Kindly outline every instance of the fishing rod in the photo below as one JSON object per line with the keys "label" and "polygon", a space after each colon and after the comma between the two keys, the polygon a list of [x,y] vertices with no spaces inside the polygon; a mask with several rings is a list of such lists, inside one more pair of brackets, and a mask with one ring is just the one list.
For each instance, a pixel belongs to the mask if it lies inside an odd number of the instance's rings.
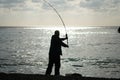
{"label": "fishing rod", "polygon": [[57,10],[55,10],[57,9],[52,6],[54,5],[51,5],[48,1],[44,0],[43,1],[49,5],[56,13],[60,19],[64,27],[66,33],[67,41],[67,45],[68,43],[68,37],[67,33],[66,26],[61,16]]}

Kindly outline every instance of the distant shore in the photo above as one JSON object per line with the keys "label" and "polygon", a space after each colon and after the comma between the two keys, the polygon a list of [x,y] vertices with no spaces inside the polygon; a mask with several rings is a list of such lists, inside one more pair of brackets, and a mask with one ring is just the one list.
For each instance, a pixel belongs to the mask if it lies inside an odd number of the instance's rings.
{"label": "distant shore", "polygon": [[65,76],[47,76],[40,74],[27,74],[13,73],[8,74],[6,73],[0,73],[0,80],[120,80],[120,79],[116,78],[118,79],[114,78],[104,78],[90,77],[84,77],[79,74],[75,74],[74,72],[74,74],[70,74]]}

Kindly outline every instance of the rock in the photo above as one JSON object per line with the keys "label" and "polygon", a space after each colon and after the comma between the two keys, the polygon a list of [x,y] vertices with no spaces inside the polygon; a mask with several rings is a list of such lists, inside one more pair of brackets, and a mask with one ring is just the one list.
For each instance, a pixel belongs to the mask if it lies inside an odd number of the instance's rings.
{"label": "rock", "polygon": [[73,80],[78,80],[82,79],[82,75],[77,73],[72,73],[74,74],[66,74],[65,78],[66,76],[68,80],[69,79],[70,80],[70,79]]}
{"label": "rock", "polygon": [[48,76],[40,74],[26,74],[12,73],[0,73],[0,80],[120,80],[118,77],[118,79],[112,78],[104,78],[90,77],[84,77],[80,74],[76,73],[70,74],[66,74],[66,76],[54,76],[50,75]]}

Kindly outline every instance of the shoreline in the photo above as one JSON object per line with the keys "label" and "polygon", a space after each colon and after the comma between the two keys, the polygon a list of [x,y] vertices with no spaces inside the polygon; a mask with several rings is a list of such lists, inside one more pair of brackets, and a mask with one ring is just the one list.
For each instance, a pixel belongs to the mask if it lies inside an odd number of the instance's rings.
{"label": "shoreline", "polygon": [[85,77],[80,74],[75,73],[73,74],[68,74],[65,76],[59,75],[61,76],[52,76],[54,75],[48,76],[40,74],[28,74],[14,73],[0,73],[0,80],[120,80],[120,78],[105,78],[91,77]]}

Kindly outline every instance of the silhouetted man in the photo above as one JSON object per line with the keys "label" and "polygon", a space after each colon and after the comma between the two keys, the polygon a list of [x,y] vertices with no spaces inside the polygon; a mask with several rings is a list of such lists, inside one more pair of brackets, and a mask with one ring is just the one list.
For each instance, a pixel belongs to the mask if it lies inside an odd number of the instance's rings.
{"label": "silhouetted man", "polygon": [[60,60],[60,55],[62,55],[62,53],[61,46],[66,47],[67,47],[69,46],[61,41],[68,39],[67,34],[66,33],[66,38],[59,38],[60,33],[59,32],[57,29],[51,39],[51,43],[49,53],[49,62],[48,67],[46,71],[46,75],[50,75],[52,71],[53,63],[55,66],[55,75],[60,75],[60,65],[61,67]]}

